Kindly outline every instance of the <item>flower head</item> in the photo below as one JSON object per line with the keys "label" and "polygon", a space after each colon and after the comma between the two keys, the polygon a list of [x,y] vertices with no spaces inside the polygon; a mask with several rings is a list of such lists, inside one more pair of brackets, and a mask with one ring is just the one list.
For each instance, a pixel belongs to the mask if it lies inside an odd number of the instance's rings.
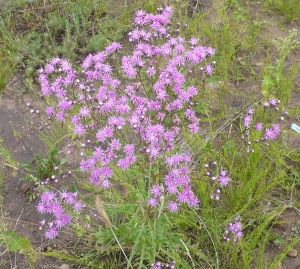
{"label": "flower head", "polygon": [[279,137],[280,132],[280,128],[279,124],[273,124],[271,128],[267,129],[266,129],[264,137],[267,140],[274,140]]}
{"label": "flower head", "polygon": [[228,173],[224,170],[222,170],[220,174],[218,179],[219,181],[220,186],[226,187],[226,185],[227,187],[230,181],[231,180],[227,174]]}
{"label": "flower head", "polygon": [[243,236],[242,225],[241,220],[239,216],[238,215],[235,219],[235,221],[230,223],[229,224],[225,232],[224,240],[229,241],[233,240],[235,242],[240,241]]}

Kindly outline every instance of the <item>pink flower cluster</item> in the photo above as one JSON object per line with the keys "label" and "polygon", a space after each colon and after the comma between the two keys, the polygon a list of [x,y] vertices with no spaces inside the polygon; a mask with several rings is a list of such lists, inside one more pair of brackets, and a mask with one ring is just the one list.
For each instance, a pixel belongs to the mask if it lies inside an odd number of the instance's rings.
{"label": "pink flower cluster", "polygon": [[[59,233],[59,230],[70,224],[72,219],[71,215],[67,213],[64,207],[69,207],[73,211],[78,213],[84,208],[84,204],[77,200],[77,193],[71,192],[66,192],[56,193],[52,191],[48,191],[50,192],[45,192],[41,195],[40,200],[37,206],[37,211],[41,214],[49,214],[54,218],[49,222],[47,224],[48,228],[46,228],[45,233],[45,237],[48,239],[53,239],[57,237]],[[40,229],[46,226],[46,221],[44,220],[40,222]]]}
{"label": "pink flower cluster", "polygon": [[[243,125],[245,129],[250,129],[251,125],[253,121],[254,111],[253,107],[250,107],[247,112],[243,119]],[[269,101],[265,101],[263,104],[263,105],[265,109],[269,108],[273,108],[274,110],[278,111],[279,109],[278,105],[280,104],[280,100],[270,99]],[[258,131],[262,131],[263,129],[263,124],[259,122],[258,122],[254,125],[254,129]]]}
{"label": "pink flower cluster", "polygon": [[206,176],[208,176],[211,180],[213,184],[214,190],[212,195],[211,193],[211,199],[218,200],[216,201],[220,200],[221,194],[221,189],[227,187],[228,187],[229,183],[230,183],[231,179],[229,176],[227,171],[223,169],[222,168],[218,176],[215,176],[216,174],[217,173],[213,171],[216,170],[217,163],[215,162],[210,163],[212,164],[206,164],[204,165],[206,172]]}
{"label": "pink flower cluster", "polygon": [[[175,154],[170,157],[166,158],[166,163],[169,170],[165,177],[164,184],[164,188],[163,188],[158,185],[153,186],[150,191],[152,197],[148,200],[148,204],[152,207],[156,207],[159,203],[160,198],[165,197],[169,197],[170,199],[168,203],[167,208],[170,212],[177,212],[182,204],[185,204],[189,207],[196,207],[199,202],[195,196],[192,190],[191,181],[189,173],[189,168],[188,166],[191,161],[190,155],[184,154]],[[163,193],[162,189],[165,189]]]}
{"label": "pink flower cluster", "polygon": [[141,158],[149,162],[162,161],[168,163],[168,170],[162,167],[167,174],[163,183],[165,187],[158,185],[153,186],[151,191],[152,197],[149,201],[149,206],[156,206],[163,193],[168,194],[171,199],[167,207],[172,212],[178,211],[180,204],[185,204],[190,207],[196,206],[198,201],[192,190],[188,166],[190,159],[186,154],[176,154],[175,140],[178,135],[185,130],[192,134],[198,133],[200,128],[199,119],[193,107],[193,101],[199,94],[199,90],[191,83],[196,79],[201,79],[204,74],[209,75],[213,74],[213,64],[211,58],[215,53],[214,48],[198,45],[198,40],[194,38],[188,41],[178,35],[172,36],[169,32],[172,10],[169,6],[159,10],[157,14],[149,14],[144,11],[138,11],[133,20],[134,29],[129,33],[129,40],[132,44],[132,52],[124,55],[121,44],[114,42],[100,52],[88,55],[81,64],[81,70],[75,71],[67,60],[55,58],[43,69],[39,69],[39,80],[43,97],[47,95],[48,105],[45,112],[49,120],[55,119],[61,122],[72,126],[74,134],[81,143],[87,145],[80,154],[82,158],[80,164],[81,171],[90,178],[90,182],[103,188],[110,188],[114,167],[126,170]]}
{"label": "pink flower cluster", "polygon": [[237,242],[238,241],[243,237],[242,225],[241,220],[239,216],[237,216],[234,222],[230,223],[229,224],[225,232],[224,240],[228,242],[229,241]]}
{"label": "pink flower cluster", "polygon": [[264,102],[263,104],[265,108],[266,108],[270,107],[276,109],[274,110],[279,110],[278,105],[280,104],[280,100],[277,100],[273,98],[271,98],[271,99]]}
{"label": "pink flower cluster", "polygon": [[[251,129],[255,130],[260,136],[261,137],[254,142],[260,142],[269,141],[277,139],[280,135],[281,132],[280,125],[277,123],[272,124],[269,128],[265,127],[263,123],[259,122],[253,122],[254,114],[254,110],[251,106],[247,112],[243,119],[243,126],[245,129],[245,133],[247,141],[247,152],[250,152],[254,150],[251,147],[252,141],[251,143],[250,133]],[[280,100],[272,99],[269,100],[264,102],[263,105],[265,110],[272,108],[274,110],[279,112],[279,108]],[[284,116],[280,116],[280,120],[284,120]],[[244,137],[241,138],[244,139]]]}

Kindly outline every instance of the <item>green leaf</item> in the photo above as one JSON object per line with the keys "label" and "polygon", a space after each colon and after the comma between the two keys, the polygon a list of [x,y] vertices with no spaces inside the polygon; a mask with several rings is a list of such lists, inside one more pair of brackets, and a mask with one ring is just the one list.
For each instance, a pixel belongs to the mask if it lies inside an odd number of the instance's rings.
{"label": "green leaf", "polygon": [[25,256],[26,259],[31,268],[35,268],[35,263],[37,259],[37,255],[30,242],[28,239],[14,232],[10,231],[0,231],[0,245],[5,246],[8,250],[12,252],[16,252]]}
{"label": "green leaf", "polygon": [[5,245],[9,250],[10,251],[22,253],[26,253],[33,252],[33,248],[29,240],[26,238],[17,234],[18,233],[7,231],[9,232],[1,232],[0,235],[0,243],[1,245]]}

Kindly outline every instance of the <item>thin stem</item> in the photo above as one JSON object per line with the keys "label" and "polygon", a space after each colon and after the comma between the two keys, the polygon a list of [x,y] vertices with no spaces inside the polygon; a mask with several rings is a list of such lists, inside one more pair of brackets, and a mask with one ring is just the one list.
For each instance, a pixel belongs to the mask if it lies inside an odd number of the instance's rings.
{"label": "thin stem", "polygon": [[[123,248],[115,234],[112,228],[110,228],[111,231],[119,246],[127,262],[129,263],[129,260]],[[130,263],[130,267],[133,268],[131,264]]]}

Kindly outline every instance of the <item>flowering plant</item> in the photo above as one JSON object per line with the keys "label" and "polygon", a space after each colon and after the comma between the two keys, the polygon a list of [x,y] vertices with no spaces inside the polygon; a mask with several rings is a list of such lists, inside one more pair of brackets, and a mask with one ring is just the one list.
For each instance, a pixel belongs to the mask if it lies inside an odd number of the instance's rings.
{"label": "flowering plant", "polygon": [[[285,120],[284,116],[287,115],[287,112],[283,112],[279,119],[280,122],[273,123],[264,122],[260,122],[255,121],[255,109],[251,106],[247,111],[246,115],[243,118],[243,127],[245,132],[247,147],[247,152],[249,153],[255,151],[252,147],[252,140],[257,143],[262,142],[266,144],[271,141],[275,140],[280,137],[281,132],[281,128],[280,123]],[[263,111],[264,113],[268,111],[271,112],[275,112],[280,110],[279,107],[280,101],[273,98],[272,99],[265,101],[261,104],[263,107]],[[251,133],[252,131],[254,134],[251,138]],[[245,138],[243,135],[242,138],[243,139]]]}
{"label": "flowering plant", "polygon": [[[199,119],[193,107],[194,102],[201,92],[192,82],[201,80],[206,75],[210,76],[213,72],[214,63],[210,58],[216,53],[213,48],[200,46],[197,39],[193,38],[188,41],[179,36],[174,36],[171,32],[170,25],[172,10],[169,6],[155,14],[148,14],[143,11],[137,11],[133,21],[134,28],[129,34],[129,41],[132,45],[130,53],[126,53],[121,44],[114,42],[100,52],[88,55],[82,62],[80,70],[75,70],[67,59],[54,58],[43,68],[39,70],[39,79],[42,95],[49,104],[45,111],[50,121],[54,119],[68,126],[72,126],[73,135],[81,143],[87,146],[82,150],[81,155],[80,169],[84,177],[89,177],[91,184],[107,189],[111,187],[114,168],[125,170],[140,160],[146,160],[151,166],[154,162],[161,164],[161,178],[154,182],[150,190],[151,197],[148,201],[149,206],[156,207],[163,196],[168,200],[167,209],[171,212],[177,212],[183,204],[189,207],[196,207],[199,202],[192,189],[190,174],[190,168],[191,158],[188,152],[178,152],[175,141],[184,130],[192,134],[198,133],[200,128]],[[56,219],[53,224],[57,229],[61,227]],[[42,213],[53,211],[38,210]],[[39,205],[43,205],[43,200]]]}
{"label": "flowering plant", "polygon": [[[88,55],[76,69],[67,59],[54,58],[43,68],[39,70],[39,81],[43,98],[48,103],[45,112],[49,121],[57,121],[69,128],[74,145],[79,144],[81,148],[79,170],[83,179],[88,178],[91,185],[104,190],[115,190],[115,171],[129,171],[134,165],[146,168],[142,172],[150,171],[150,175],[145,177],[145,186],[148,196],[144,202],[150,212],[154,208],[159,207],[159,214],[164,210],[174,213],[186,208],[196,208],[199,204],[199,199],[196,194],[192,182],[192,154],[179,146],[176,140],[181,139],[183,133],[188,133],[192,136],[200,132],[200,120],[195,106],[201,97],[204,78],[213,74],[215,62],[211,59],[215,53],[214,48],[201,46],[196,38],[186,40],[173,31],[170,26],[172,11],[170,7],[158,10],[158,14],[149,14],[143,11],[137,11],[133,21],[133,28],[128,35],[129,46],[123,48],[121,44],[114,42],[100,52]],[[85,205],[77,199],[77,193],[47,191],[41,195],[37,208],[39,213],[53,215],[48,224],[43,219],[40,229],[46,227],[45,238],[52,239],[58,236],[60,230],[72,222],[72,216],[82,211]],[[254,108],[250,107],[242,120],[242,131],[247,137],[247,151],[252,153],[251,140],[255,139],[264,143],[278,138],[280,131],[279,124],[267,125],[262,121],[256,121]],[[230,169],[219,167],[216,162],[205,165],[205,174],[208,178],[211,191],[209,196],[217,205],[232,184]],[[230,223],[223,236],[226,241],[238,242],[243,236],[241,220],[238,216],[234,222]],[[278,110],[279,100],[271,99],[264,103],[264,110],[273,109]],[[155,262],[152,268],[175,267],[174,263],[166,264]],[[154,166],[159,173],[151,172]],[[103,208],[99,206],[102,215],[107,217],[103,212]],[[70,144],[67,153],[72,154]]]}

